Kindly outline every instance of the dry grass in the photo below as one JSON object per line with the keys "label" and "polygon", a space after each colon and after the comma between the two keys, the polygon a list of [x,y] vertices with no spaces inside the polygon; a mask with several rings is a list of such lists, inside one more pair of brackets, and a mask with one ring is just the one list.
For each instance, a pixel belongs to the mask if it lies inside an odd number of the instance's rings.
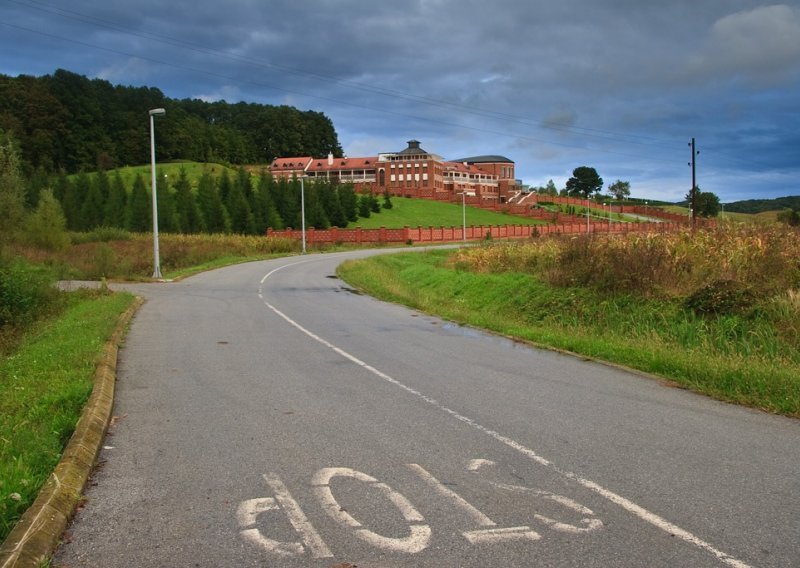
{"label": "dry grass", "polygon": [[617,236],[576,237],[568,239],[548,239],[520,244],[500,244],[461,250],[453,258],[456,267],[481,272],[519,272],[536,274],[552,284],[562,286],[584,286],[604,291],[634,293],[646,297],[675,297],[688,296],[704,286],[720,281],[740,282],[764,299],[800,287],[800,230],[777,226],[768,228],[745,225],[726,225],[717,230],[643,234],[635,233]]}
{"label": "dry grass", "polygon": [[[80,242],[61,252],[54,252],[28,247],[17,247],[16,253],[34,263],[47,265],[56,268],[61,278],[82,279],[140,279],[149,278],[153,270],[153,242],[151,234],[132,234],[129,239],[100,242]],[[166,274],[214,262],[220,259],[256,259],[297,251],[299,246],[297,242],[289,239],[219,234],[182,235],[178,234],[161,234],[159,238],[160,257],[162,272]]]}

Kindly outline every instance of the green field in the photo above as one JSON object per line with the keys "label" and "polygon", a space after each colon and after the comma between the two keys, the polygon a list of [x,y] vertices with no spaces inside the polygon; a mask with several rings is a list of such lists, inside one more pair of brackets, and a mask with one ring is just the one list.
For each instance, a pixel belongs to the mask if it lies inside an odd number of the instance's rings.
{"label": "green field", "polygon": [[[377,228],[384,227],[389,228],[443,226],[461,226],[463,213],[461,205],[421,199],[415,199],[397,197],[390,199],[393,205],[392,209],[381,209],[381,213],[374,213],[368,218],[361,218],[357,221],[349,224],[348,228],[360,227],[365,228]],[[466,225],[503,225],[507,224],[528,225],[542,225],[547,223],[539,219],[533,219],[494,212],[467,206],[466,211]]]}

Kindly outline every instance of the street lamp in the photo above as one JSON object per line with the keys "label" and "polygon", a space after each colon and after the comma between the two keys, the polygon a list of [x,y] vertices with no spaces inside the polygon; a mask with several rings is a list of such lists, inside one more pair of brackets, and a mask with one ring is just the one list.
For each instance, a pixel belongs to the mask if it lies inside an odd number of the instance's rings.
{"label": "street lamp", "polygon": [[152,209],[153,231],[154,267],[153,278],[158,279],[162,278],[160,266],[159,244],[158,237],[158,222],[157,199],[155,162],[155,146],[154,123],[154,117],[165,115],[165,109],[161,108],[157,108],[149,110],[150,122],[151,154],[151,172],[152,194]]}
{"label": "street lamp", "polygon": [[463,242],[466,242],[466,206],[465,204],[466,192],[462,190],[461,196],[462,194],[462,238]]}
{"label": "street lamp", "polygon": [[305,254],[306,252],[306,240],[305,217],[304,189],[304,178],[302,177],[300,178],[301,192],[301,224],[302,246],[302,253]]}

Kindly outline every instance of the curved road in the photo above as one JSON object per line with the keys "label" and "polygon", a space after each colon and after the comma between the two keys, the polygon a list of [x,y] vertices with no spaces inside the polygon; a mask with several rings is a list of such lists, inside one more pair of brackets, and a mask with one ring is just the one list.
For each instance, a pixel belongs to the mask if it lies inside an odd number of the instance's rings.
{"label": "curved road", "polygon": [[800,422],[719,403],[616,368],[531,348],[360,295],[334,276],[335,266],[344,259],[375,253],[364,251],[281,259],[229,267],[175,283],[130,286],[147,298],[120,352],[115,418],[87,499],[54,563],[70,567],[233,566],[392,566],[800,567]]}

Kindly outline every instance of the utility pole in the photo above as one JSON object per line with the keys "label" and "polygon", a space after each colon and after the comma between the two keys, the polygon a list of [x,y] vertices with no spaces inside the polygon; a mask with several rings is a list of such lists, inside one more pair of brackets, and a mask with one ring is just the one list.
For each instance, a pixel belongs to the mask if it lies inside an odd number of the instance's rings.
{"label": "utility pole", "polygon": [[696,174],[696,155],[700,154],[696,149],[695,137],[694,136],[689,144],[691,148],[691,161],[689,164],[692,170],[692,187],[689,200],[691,215],[691,221],[693,228],[696,224],[697,208],[697,197]]}

